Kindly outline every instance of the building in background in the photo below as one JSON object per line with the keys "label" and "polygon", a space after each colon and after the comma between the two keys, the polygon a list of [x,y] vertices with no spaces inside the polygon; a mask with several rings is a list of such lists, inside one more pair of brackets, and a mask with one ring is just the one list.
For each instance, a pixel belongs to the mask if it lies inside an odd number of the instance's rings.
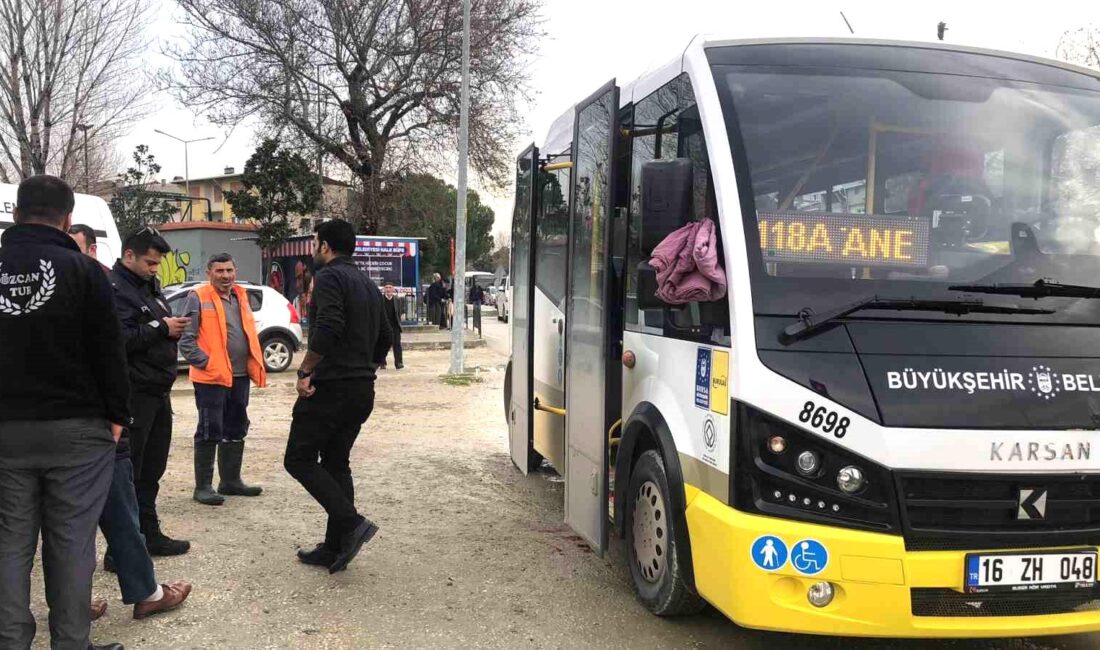
{"label": "building in background", "polygon": [[[191,203],[192,214],[186,214],[188,202],[181,205],[180,221],[206,221],[230,223],[237,222],[230,203],[225,200],[225,193],[229,191],[240,191],[243,187],[241,180],[243,174],[238,172],[232,167],[226,167],[223,174],[209,177],[189,179],[190,196],[196,200]],[[320,207],[315,213],[291,218],[291,225],[300,233],[305,234],[312,233],[315,225],[327,219],[345,216],[349,205],[353,199],[351,186],[342,181],[323,176],[323,193]],[[172,178],[176,193],[185,194],[188,183],[181,177]]]}

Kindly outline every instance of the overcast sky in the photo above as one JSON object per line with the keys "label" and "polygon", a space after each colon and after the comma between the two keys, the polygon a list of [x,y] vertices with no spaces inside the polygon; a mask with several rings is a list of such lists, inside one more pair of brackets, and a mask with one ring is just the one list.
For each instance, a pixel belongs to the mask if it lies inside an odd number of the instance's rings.
{"label": "overcast sky", "polygon": [[[879,1],[780,0],[769,4],[729,0],[545,0],[545,39],[536,45],[538,53],[531,63],[533,100],[527,111],[524,135],[514,144],[516,153],[533,140],[541,142],[553,119],[613,77],[622,85],[679,54],[696,33],[736,37],[793,36],[841,36],[849,33],[839,13],[843,11],[859,37],[934,41],[937,22],[948,23],[947,42],[1053,57],[1059,38],[1065,31],[1092,25],[1100,27],[1100,4],[1048,0],[1043,3],[926,0],[904,4]],[[136,144],[149,144],[161,165],[163,178],[184,174],[183,145],[152,131],[157,128],[187,139],[213,135],[218,139],[190,145],[190,177],[196,178],[218,174],[228,165],[240,170],[255,146],[252,130],[244,126],[231,132],[210,125],[166,96],[157,100],[162,108],[143,121],[117,146],[128,154]],[[512,197],[510,191],[495,197],[477,188],[496,213],[495,233],[508,230]],[[158,39],[180,34],[174,1],[163,0],[156,27]],[[167,63],[152,53],[149,62],[160,65]]]}

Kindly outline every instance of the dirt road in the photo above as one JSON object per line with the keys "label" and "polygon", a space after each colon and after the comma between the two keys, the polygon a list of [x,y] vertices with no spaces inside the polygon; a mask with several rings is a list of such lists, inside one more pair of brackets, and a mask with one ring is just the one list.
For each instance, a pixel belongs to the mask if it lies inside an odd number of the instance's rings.
{"label": "dirt road", "polygon": [[[467,386],[446,386],[438,378],[448,365],[448,351],[407,353],[404,371],[385,370],[378,382],[376,408],[352,457],[359,507],[382,526],[380,532],[345,573],[335,575],[297,563],[294,550],[323,538],[323,512],[283,470],[281,460],[294,393],[291,372],[273,377],[271,388],[253,392],[245,478],[266,488],[261,498],[232,498],[221,508],[193,503],[190,434],[195,422],[192,393],[184,377],[173,394],[177,434],[160,502],[165,531],[194,542],[190,555],[156,560],[159,579],[189,578],[196,584],[192,598],[180,611],[136,622],[120,601],[114,576],[97,570],[95,592],[111,600],[110,612],[92,628],[96,642],[118,641],[130,648],[579,648],[675,648],[692,647],[861,649],[866,648],[1096,648],[1100,638],[943,644],[820,639],[740,630],[713,611],[691,619],[663,620],[647,614],[635,602],[618,546],[608,559],[597,558],[562,523],[563,483],[550,471],[523,478],[509,462],[501,403],[504,357],[491,346],[467,352],[467,363],[484,367],[483,382]],[[48,647],[40,575],[34,586],[40,633],[35,648]]]}

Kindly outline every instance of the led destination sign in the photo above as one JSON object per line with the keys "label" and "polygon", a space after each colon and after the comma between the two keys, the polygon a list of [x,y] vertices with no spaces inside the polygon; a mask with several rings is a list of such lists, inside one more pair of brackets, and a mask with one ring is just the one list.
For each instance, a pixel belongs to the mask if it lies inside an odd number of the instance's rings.
{"label": "led destination sign", "polygon": [[761,213],[757,215],[761,249],[765,262],[796,262],[841,264],[854,266],[905,267],[923,267],[928,265],[929,243],[931,224],[928,218],[906,216],[862,215],[831,213]]}

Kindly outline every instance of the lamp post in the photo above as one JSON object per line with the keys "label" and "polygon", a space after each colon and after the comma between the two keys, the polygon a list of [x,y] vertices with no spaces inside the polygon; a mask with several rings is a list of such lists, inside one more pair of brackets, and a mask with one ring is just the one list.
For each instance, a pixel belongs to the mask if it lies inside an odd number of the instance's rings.
{"label": "lamp post", "polygon": [[216,139],[212,136],[208,137],[186,140],[165,132],[158,129],[154,129],[155,132],[183,143],[185,156],[185,190],[186,194],[190,199],[189,170],[189,166],[188,145],[192,143]]}
{"label": "lamp post", "polygon": [[456,260],[452,278],[452,288],[454,296],[454,316],[452,320],[451,355],[450,372],[454,374],[463,372],[464,368],[465,286],[466,243],[468,135],[470,43],[470,0],[463,0],[463,38],[462,73],[460,97],[460,124],[457,193],[455,253]]}
{"label": "lamp post", "polygon": [[88,130],[94,125],[83,123],[74,125],[76,129],[82,131],[83,135],[84,182],[84,190],[86,194],[90,192],[90,177],[89,170],[88,147]]}

